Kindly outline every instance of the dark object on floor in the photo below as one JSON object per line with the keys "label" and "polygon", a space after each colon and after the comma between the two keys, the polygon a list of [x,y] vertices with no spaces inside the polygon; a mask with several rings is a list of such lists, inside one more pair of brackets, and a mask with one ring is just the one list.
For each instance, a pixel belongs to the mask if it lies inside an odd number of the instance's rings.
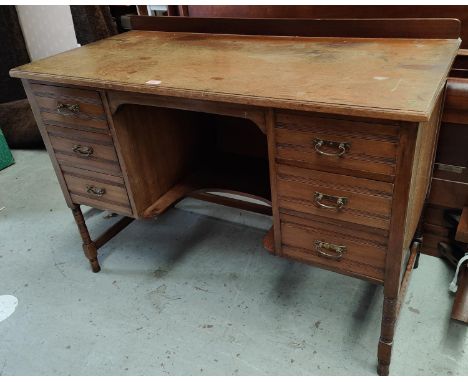
{"label": "dark object on floor", "polygon": [[468,265],[465,264],[460,271],[458,282],[458,289],[456,293],[451,314],[451,318],[466,324],[468,324]]}
{"label": "dark object on floor", "polygon": [[43,142],[28,101],[27,98],[6,103],[0,104],[0,125],[10,148],[15,149],[30,149],[43,148],[44,146]]}
{"label": "dark object on floor", "polygon": [[116,24],[110,12],[109,6],[101,6],[95,5],[83,6],[70,6],[77,39],[79,44],[83,45],[109,37],[118,33]]}
{"label": "dark object on floor", "polygon": [[0,170],[1,170],[13,164],[14,164],[14,159],[10,151],[4,136],[3,135],[1,128],[0,130]]}
{"label": "dark object on floor", "polygon": [[[447,210],[444,213],[444,218],[448,228],[449,236],[447,242],[438,242],[439,255],[449,261],[452,266],[456,267],[459,262],[468,251],[468,244],[466,239],[468,236],[468,206],[461,210],[457,209]],[[458,284],[451,314],[451,318],[464,323],[468,323],[468,273],[467,269],[468,265],[466,261],[461,266],[458,279]]]}
{"label": "dark object on floor", "polygon": [[[458,289],[455,298],[451,315],[452,319],[468,324],[468,262],[466,262],[461,266],[458,281]],[[465,251],[468,252],[468,207],[463,208],[463,209],[459,219],[455,236],[455,240],[465,243]]]}

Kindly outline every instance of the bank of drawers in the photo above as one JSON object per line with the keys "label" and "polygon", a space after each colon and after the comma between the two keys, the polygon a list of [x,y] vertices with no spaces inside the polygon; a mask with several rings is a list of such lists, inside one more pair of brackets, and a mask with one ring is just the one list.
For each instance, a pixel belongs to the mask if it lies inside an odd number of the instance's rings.
{"label": "bank of drawers", "polygon": [[393,189],[398,145],[398,126],[341,119],[315,117],[311,115],[279,112],[276,116],[275,138],[276,142],[276,182],[278,205],[280,211],[282,252],[284,256],[311,263],[336,271],[381,282],[384,278],[386,249],[391,218]]}
{"label": "bank of drawers", "polygon": [[132,215],[130,204],[121,169],[107,121],[103,104],[99,92],[72,88],[32,84],[32,89],[56,158],[64,177],[71,198],[74,203],[87,205],[116,212],[121,214]]}

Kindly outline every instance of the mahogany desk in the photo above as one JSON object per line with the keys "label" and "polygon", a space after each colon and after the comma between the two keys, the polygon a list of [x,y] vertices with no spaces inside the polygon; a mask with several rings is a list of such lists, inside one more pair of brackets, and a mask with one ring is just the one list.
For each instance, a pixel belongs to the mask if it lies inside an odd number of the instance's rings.
{"label": "mahogany desk", "polygon": [[[274,224],[265,241],[275,254],[384,285],[384,298],[381,333],[378,350],[378,374],[388,374],[396,319],[418,250],[418,241],[413,241],[430,180],[446,78],[460,44],[458,21],[446,20],[443,28],[425,34],[423,38],[414,38],[406,33],[394,37],[359,38],[340,29],[345,37],[308,37],[243,35],[162,31],[132,31],[14,69],[11,75],[22,79],[68,205],[72,210],[83,241],[83,249],[95,272],[100,271],[97,249],[136,218],[150,218],[161,214],[186,195],[272,214]],[[81,204],[113,211],[126,217],[96,240],[91,239],[80,209]],[[212,190],[225,190],[266,201],[272,208],[213,196]]]}

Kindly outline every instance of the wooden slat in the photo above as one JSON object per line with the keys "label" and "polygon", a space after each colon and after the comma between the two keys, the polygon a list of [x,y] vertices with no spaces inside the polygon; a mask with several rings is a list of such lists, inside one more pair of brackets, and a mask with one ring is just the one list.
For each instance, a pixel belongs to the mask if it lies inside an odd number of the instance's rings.
{"label": "wooden slat", "polygon": [[142,215],[143,218],[149,218],[160,215],[179,201],[195,190],[197,186],[194,184],[188,183],[181,183],[177,184],[166,192],[144,211]]}
{"label": "wooden slat", "polygon": [[258,35],[273,35],[319,37],[353,37],[408,38],[457,39],[460,35],[461,23],[456,19],[376,19],[344,19],[334,20],[330,19],[262,18],[215,18],[193,17],[188,18],[170,17],[130,16],[131,29],[142,30],[177,32]]}
{"label": "wooden slat", "polygon": [[388,232],[378,229],[350,223],[328,218],[323,218],[316,215],[309,215],[281,209],[280,212],[280,219],[282,221],[306,227],[307,226],[318,228],[324,230],[332,231],[352,237],[353,236],[360,240],[367,242],[371,242],[379,246],[386,247],[388,240]]}
{"label": "wooden slat", "polygon": [[266,134],[265,119],[264,110],[248,105],[238,105],[202,100],[186,99],[174,97],[164,97],[153,95],[119,92],[112,91],[107,93],[112,114],[116,112],[119,107],[124,104],[134,104],[168,108],[182,110],[201,112],[242,118],[251,120]]}
{"label": "wooden slat", "polygon": [[246,210],[252,212],[258,213],[266,215],[272,215],[272,210],[271,206],[256,203],[220,195],[210,193],[206,192],[194,192],[189,195],[190,197],[201,200],[230,207],[235,208]]}
{"label": "wooden slat", "polygon": [[468,184],[466,183],[456,182],[444,180],[443,179],[433,178],[429,197],[428,202],[434,205],[449,208],[462,208],[468,204]]}
{"label": "wooden slat", "polygon": [[113,225],[103,233],[94,241],[97,249],[101,248],[101,247],[121,231],[126,227],[132,222],[134,221],[134,219],[130,217],[122,217],[118,222]]}

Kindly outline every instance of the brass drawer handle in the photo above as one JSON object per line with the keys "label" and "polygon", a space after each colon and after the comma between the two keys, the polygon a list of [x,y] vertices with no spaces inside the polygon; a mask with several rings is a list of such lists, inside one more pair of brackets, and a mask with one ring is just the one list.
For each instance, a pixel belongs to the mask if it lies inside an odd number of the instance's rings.
{"label": "brass drawer handle", "polygon": [[77,144],[73,146],[72,151],[81,156],[88,157],[92,155],[94,151],[92,147],[90,146],[84,146]]}
{"label": "brass drawer handle", "polygon": [[[321,155],[330,156],[342,157],[345,153],[349,151],[351,144],[347,142],[342,142],[328,141],[317,138],[313,140],[314,150]],[[321,149],[323,146],[332,148],[337,150],[337,152],[330,152],[322,151]]]}
{"label": "brass drawer handle", "polygon": [[[324,257],[338,261],[340,261],[345,253],[347,249],[346,246],[338,245],[325,242],[316,239],[315,244],[315,248],[318,253],[319,256]],[[337,254],[332,254],[325,252],[325,250],[334,252]]]}
{"label": "brass drawer handle", "polygon": [[[329,195],[318,192],[315,192],[314,197],[315,203],[321,208],[331,209],[338,210],[342,209],[347,203],[348,199],[345,197]],[[333,205],[330,205],[322,203],[323,200],[333,202]]]}
{"label": "brass drawer handle", "polygon": [[75,114],[79,113],[80,109],[80,108],[79,104],[71,104],[61,103],[57,103],[57,105],[56,110],[61,114],[66,115]]}
{"label": "brass drawer handle", "polygon": [[105,194],[106,190],[103,188],[96,187],[91,185],[86,185],[86,189],[87,193],[100,197],[101,197]]}

